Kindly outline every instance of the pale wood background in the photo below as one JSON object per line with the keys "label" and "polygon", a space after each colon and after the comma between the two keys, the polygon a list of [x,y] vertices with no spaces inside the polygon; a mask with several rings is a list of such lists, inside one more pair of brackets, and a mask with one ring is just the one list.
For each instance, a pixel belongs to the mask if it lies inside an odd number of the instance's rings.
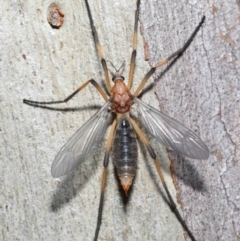
{"label": "pale wood background", "polygon": [[[0,26],[0,91],[1,117],[0,174],[1,178],[0,215],[0,240],[6,241],[21,240],[52,240],[92,240],[96,223],[104,145],[76,171],[72,175],[59,179],[52,179],[50,172],[51,164],[56,154],[67,140],[104,102],[91,86],[63,107],[84,107],[78,112],[58,112],[35,108],[22,104],[22,98],[45,101],[62,99],[72,92],[82,83],[92,77],[100,83],[104,83],[103,76],[92,38],[84,1],[57,1],[65,15],[64,25],[58,30],[51,28],[47,21],[47,9],[51,1],[35,0],[20,1],[5,1],[1,3]],[[210,159],[202,161],[179,158],[175,153],[170,153],[172,174],[169,174],[169,162],[165,149],[151,140],[163,164],[163,168],[172,196],[177,197],[178,203],[189,226],[198,240],[206,241],[225,240],[240,240],[240,176],[239,158],[240,152],[240,77],[240,23],[240,3],[236,0],[204,1],[176,1],[142,1],[140,14],[141,32],[139,40],[134,88],[149,68],[161,59],[181,47],[197,25],[204,13],[206,17],[206,22],[189,49],[177,63],[143,98],[147,102],[162,110],[183,123],[198,134],[206,143],[210,150]],[[102,225],[99,240],[185,240],[184,232],[162,197],[161,188],[150,158],[141,145],[138,172],[128,204],[124,206],[119,190],[118,181],[114,175],[112,163],[110,164]],[[124,59],[130,60],[135,1],[117,0],[98,1],[90,0],[89,2],[106,58],[119,67]],[[128,64],[123,75],[128,75]],[[157,81],[160,72],[154,76]]]}

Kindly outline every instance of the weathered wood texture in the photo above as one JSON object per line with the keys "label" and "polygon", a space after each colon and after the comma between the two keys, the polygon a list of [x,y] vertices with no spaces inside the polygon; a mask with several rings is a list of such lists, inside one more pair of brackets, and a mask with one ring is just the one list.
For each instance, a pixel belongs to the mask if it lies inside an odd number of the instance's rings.
{"label": "weathered wood texture", "polygon": [[[59,29],[54,29],[47,23],[47,9],[51,1],[22,1],[5,1],[1,3],[0,26],[0,89],[1,119],[0,134],[1,138],[0,153],[1,194],[0,199],[0,240],[6,241],[21,240],[67,241],[72,240],[93,240],[99,200],[104,144],[97,150],[95,155],[80,166],[72,175],[59,179],[52,179],[50,172],[51,162],[66,140],[105,102],[92,86],[88,88],[62,107],[83,107],[77,112],[59,112],[30,107],[21,103],[23,98],[46,101],[62,99],[72,92],[85,81],[92,78],[104,85],[103,72],[101,68],[92,37],[84,1],[56,1],[65,15],[63,26]],[[134,80],[134,89],[148,69],[160,59],[170,54],[182,46],[205,13],[206,22],[189,49],[173,68],[158,81],[159,72],[155,75],[156,87],[144,95],[144,100],[161,109],[193,130],[207,143],[211,153],[209,159],[203,161],[180,158],[171,152],[171,174],[169,174],[169,162],[165,149],[151,139],[163,165],[163,169],[172,195],[178,199],[178,203],[185,219],[198,240],[207,241],[224,240],[240,240],[239,162],[240,150],[240,103],[240,76],[239,48],[240,42],[239,1],[166,1],[142,1],[140,15],[142,37],[139,33],[139,39],[136,74]],[[160,183],[150,159],[144,148],[140,145],[139,168],[128,203],[124,205],[118,182],[110,163],[102,226],[98,240],[185,240],[183,230],[164,200]],[[111,61],[119,67],[125,59],[129,63],[132,41],[135,1],[117,0],[98,1],[88,0],[106,59]],[[128,76],[128,63],[123,75]],[[149,62],[144,61],[144,57],[149,58]],[[155,89],[159,102],[153,92]]]}
{"label": "weathered wood texture", "polygon": [[211,155],[207,161],[188,160],[181,158],[173,157],[172,168],[176,176],[176,184],[179,199],[182,204],[183,212],[198,240],[240,240],[240,198],[240,188],[239,184],[240,178],[240,165],[239,161],[240,153],[240,45],[240,6],[239,1],[180,1],[171,1],[171,6],[168,1],[147,2],[142,5],[142,18],[144,35],[149,51],[150,64],[156,63],[160,56],[164,56],[169,54],[180,47],[190,34],[199,21],[202,15],[206,14],[206,23],[186,53],[178,62],[162,79],[158,80],[156,89],[162,110],[180,121],[200,135],[209,147]]}

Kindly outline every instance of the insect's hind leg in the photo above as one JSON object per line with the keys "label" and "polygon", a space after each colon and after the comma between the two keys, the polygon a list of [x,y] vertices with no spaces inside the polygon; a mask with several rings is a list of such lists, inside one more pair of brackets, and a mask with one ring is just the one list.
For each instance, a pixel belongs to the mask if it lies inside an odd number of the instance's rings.
{"label": "insect's hind leg", "polygon": [[143,143],[146,147],[150,155],[154,161],[154,163],[161,181],[165,190],[169,200],[169,204],[171,209],[175,214],[177,218],[192,240],[192,241],[196,241],[196,240],[192,233],[189,229],[187,225],[181,216],[173,199],[169,191],[165,181],[164,177],[162,173],[161,168],[157,160],[156,159],[156,155],[148,140],[147,139],[137,124],[133,119],[130,119],[130,121],[133,127],[137,134],[140,138]]}
{"label": "insect's hind leg", "polygon": [[98,212],[97,224],[95,232],[94,241],[97,241],[100,229],[102,218],[103,207],[104,197],[104,193],[106,185],[107,172],[107,168],[108,166],[110,153],[112,142],[117,121],[116,122],[116,118],[112,123],[108,139],[107,140],[106,150],[104,158],[104,162],[103,165],[104,167],[102,175],[101,189],[101,193],[99,205]]}
{"label": "insect's hind leg", "polygon": [[108,97],[97,82],[93,79],[91,79],[87,81],[71,94],[66,98],[63,100],[57,101],[43,102],[35,101],[24,99],[23,98],[23,103],[34,106],[48,105],[55,104],[65,103],[69,101],[72,98],[80,91],[84,88],[90,83],[95,87],[106,101],[108,101]]}
{"label": "insect's hind leg", "polygon": [[[162,66],[175,58],[177,60],[186,50],[190,45],[196,35],[200,29],[205,20],[205,16],[203,16],[200,22],[193,32],[190,37],[183,46],[183,47],[178,50],[168,57],[158,62],[155,66],[150,69],[141,82],[137,89],[134,93],[134,96],[137,97],[145,85],[148,80],[152,75],[155,71],[156,69]],[[175,60],[174,63],[176,62]]]}

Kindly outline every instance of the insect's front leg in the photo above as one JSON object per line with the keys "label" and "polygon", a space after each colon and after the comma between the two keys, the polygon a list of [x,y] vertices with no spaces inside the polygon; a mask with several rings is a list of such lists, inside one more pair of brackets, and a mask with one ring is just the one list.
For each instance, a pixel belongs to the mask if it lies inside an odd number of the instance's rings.
{"label": "insect's front leg", "polygon": [[49,105],[56,104],[65,103],[69,101],[71,99],[79,92],[84,88],[90,83],[95,87],[106,101],[108,101],[108,97],[97,82],[93,79],[91,79],[87,81],[71,94],[68,97],[63,100],[55,101],[45,102],[35,101],[24,99],[23,98],[23,103],[33,106],[40,107],[45,105]]}
{"label": "insect's front leg", "polygon": [[137,46],[137,36],[138,24],[139,10],[140,4],[140,0],[138,0],[137,3],[137,8],[135,12],[135,21],[134,28],[133,45],[133,49],[131,57],[130,68],[128,81],[128,85],[127,85],[130,90],[132,85],[134,72],[135,67],[135,63],[137,52],[136,50]]}
{"label": "insect's front leg", "polygon": [[178,58],[183,54],[190,45],[196,35],[200,29],[203,24],[205,20],[205,16],[203,16],[200,22],[190,37],[183,46],[183,47],[178,50],[168,57],[163,59],[157,63],[154,67],[153,66],[145,76],[141,82],[139,86],[135,92],[134,91],[134,96],[137,97],[145,85],[148,80],[154,73],[156,69],[162,66],[167,63],[171,60],[175,63]]}

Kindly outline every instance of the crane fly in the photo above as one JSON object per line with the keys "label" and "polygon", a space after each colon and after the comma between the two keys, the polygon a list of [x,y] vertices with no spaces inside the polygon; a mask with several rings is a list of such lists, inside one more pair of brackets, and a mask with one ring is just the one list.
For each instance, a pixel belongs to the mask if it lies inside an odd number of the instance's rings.
{"label": "crane fly", "polygon": [[140,0],[137,1],[135,15],[133,42],[133,47],[130,64],[130,68],[127,85],[124,81],[124,77],[120,74],[124,64],[117,70],[113,65],[115,72],[112,77],[113,85],[112,87],[107,66],[93,20],[88,2],[89,1],[85,0],[88,15],[94,40],[101,62],[106,82],[107,94],[94,79],[88,80],[69,96],[62,101],[41,102],[23,99],[24,103],[35,107],[48,108],[47,105],[63,103],[67,102],[90,83],[94,86],[106,102],[99,111],[92,116],[67,142],[58,153],[51,167],[51,173],[53,177],[57,178],[68,174],[77,168],[80,164],[91,156],[94,152],[99,144],[103,140],[109,124],[108,119],[110,114],[109,109],[115,115],[111,125],[109,135],[107,139],[106,148],[103,164],[103,168],[100,199],[98,212],[98,216],[94,239],[98,239],[101,223],[103,208],[104,193],[106,184],[107,170],[111,151],[114,164],[123,189],[127,195],[128,191],[132,184],[137,168],[137,147],[136,134],[146,147],[150,155],[153,160],[159,176],[169,200],[169,205],[184,228],[192,240],[196,240],[181,216],[166,185],[160,166],[155,153],[144,133],[140,128],[135,120],[131,116],[131,108],[134,104],[139,113],[140,120],[146,131],[152,135],[158,142],[181,155],[195,159],[207,159],[209,155],[208,149],[202,140],[196,135],[182,124],[156,109],[140,100],[138,97],[148,80],[154,73],[156,69],[167,63],[172,64],[182,55],[189,46],[200,29],[205,19],[204,15],[200,22],[190,37],[181,48],[168,57],[160,61],[148,71],[135,92],[131,92],[135,67],[137,40],[138,20],[140,4]]}

